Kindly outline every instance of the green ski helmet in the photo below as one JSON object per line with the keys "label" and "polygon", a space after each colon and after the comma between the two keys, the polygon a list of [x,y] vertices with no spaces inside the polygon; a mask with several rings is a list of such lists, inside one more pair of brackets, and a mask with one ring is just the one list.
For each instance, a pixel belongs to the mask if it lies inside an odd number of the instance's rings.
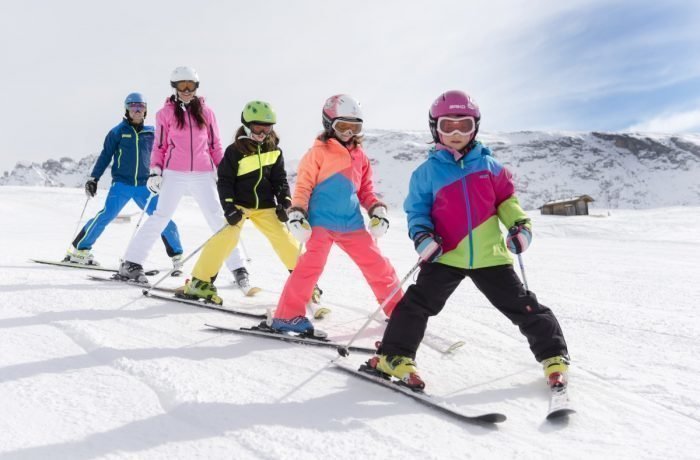
{"label": "green ski helmet", "polygon": [[276,114],[274,109],[269,103],[262,101],[256,101],[247,102],[241,114],[241,121],[244,126],[249,127],[250,123],[267,124],[276,124]]}

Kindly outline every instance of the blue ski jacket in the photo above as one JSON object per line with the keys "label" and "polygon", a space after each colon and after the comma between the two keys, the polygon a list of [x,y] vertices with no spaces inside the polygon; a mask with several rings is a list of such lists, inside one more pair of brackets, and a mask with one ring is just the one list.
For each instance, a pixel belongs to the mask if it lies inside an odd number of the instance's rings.
{"label": "blue ski jacket", "polygon": [[98,180],[112,161],[111,173],[113,182],[119,182],[135,186],[145,185],[149,175],[149,168],[151,151],[154,141],[155,131],[153,126],[145,126],[139,131],[125,119],[120,123],[110,130],[105,139],[104,146],[92,171],[91,176]]}

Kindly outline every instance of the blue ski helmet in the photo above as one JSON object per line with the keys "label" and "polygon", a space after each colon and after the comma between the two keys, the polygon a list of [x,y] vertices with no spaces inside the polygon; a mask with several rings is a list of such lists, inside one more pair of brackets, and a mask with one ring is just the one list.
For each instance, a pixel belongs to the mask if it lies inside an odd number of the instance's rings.
{"label": "blue ski helmet", "polygon": [[133,93],[128,94],[124,101],[125,109],[129,110],[128,109],[128,104],[131,103],[143,103],[147,105],[147,102],[145,98],[142,94],[137,92],[133,92]]}

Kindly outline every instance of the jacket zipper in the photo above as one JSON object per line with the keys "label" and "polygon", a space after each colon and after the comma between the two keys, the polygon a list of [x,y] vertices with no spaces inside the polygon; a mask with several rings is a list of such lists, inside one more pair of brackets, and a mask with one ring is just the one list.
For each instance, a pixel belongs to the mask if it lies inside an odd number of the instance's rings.
{"label": "jacket zipper", "polygon": [[135,165],[134,182],[134,186],[138,186],[138,181],[139,159],[139,135],[135,128],[132,125],[132,130],[133,130],[136,136],[136,158]]}
{"label": "jacket zipper", "polygon": [[[474,254],[471,213],[470,204],[468,194],[466,176],[463,176],[461,180],[462,186],[462,190],[464,195],[467,217],[467,223],[469,242],[469,269],[473,269]],[[460,167],[462,170],[464,169],[463,158],[460,162]]]}
{"label": "jacket zipper", "polygon": [[193,138],[192,123],[190,113],[191,112],[187,111],[188,121],[189,121],[190,135],[190,140],[191,160],[191,171],[193,171],[193,159],[194,155],[193,148]]}
{"label": "jacket zipper", "polygon": [[255,198],[255,209],[258,209],[259,203],[259,198],[257,194],[257,188],[260,183],[262,179],[262,165],[260,155],[260,146],[258,143],[257,148],[257,154],[259,165],[259,175],[258,180],[255,185],[253,190]]}

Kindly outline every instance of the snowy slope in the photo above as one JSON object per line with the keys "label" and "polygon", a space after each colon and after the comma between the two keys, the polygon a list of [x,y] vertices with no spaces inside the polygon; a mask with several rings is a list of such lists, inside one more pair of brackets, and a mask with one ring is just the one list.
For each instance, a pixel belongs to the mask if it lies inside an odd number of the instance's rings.
{"label": "snowy slope", "polygon": [[[547,394],[539,367],[516,329],[495,311],[467,280],[456,292],[441,315],[430,321],[431,346],[461,339],[468,344],[452,356],[443,356],[427,345],[419,350],[418,363],[431,391],[469,413],[500,411],[510,418],[496,429],[460,424],[398,395],[330,369],[327,362],[338,355],[333,351],[214,333],[204,329],[205,321],[238,326],[250,323],[244,319],[142,297],[136,288],[88,281],[84,271],[31,264],[28,257],[60,258],[70,240],[85,197],[80,190],[33,187],[0,187],[0,408],[0,459],[176,458],[321,458],[426,458],[613,459],[700,458],[700,403],[698,399],[700,332],[698,265],[700,258],[700,207],[612,211],[611,215],[563,218],[532,213],[536,238],[524,258],[531,290],[558,314],[571,348],[571,392],[580,412],[566,423],[552,424],[544,421]],[[376,307],[361,275],[344,254],[334,249],[320,284],[333,314],[316,325],[340,342],[348,339]],[[226,287],[232,277],[221,274],[222,295],[226,302],[256,311],[274,306],[287,274],[266,241],[249,225],[243,231],[245,247],[252,256],[252,280],[266,290],[251,300]],[[379,243],[402,277],[416,259],[401,216],[394,209],[390,234]],[[175,215],[187,249],[197,247],[210,233],[191,198],[186,197]],[[95,255],[105,265],[115,265],[133,229],[129,224],[113,224],[95,246]],[[148,266],[167,267],[165,253],[159,245],[153,249]],[[359,342],[366,345],[380,337],[380,328],[374,325]],[[94,215],[104,199],[103,190],[87,209]],[[365,356],[355,353],[348,358],[357,365]]]}

